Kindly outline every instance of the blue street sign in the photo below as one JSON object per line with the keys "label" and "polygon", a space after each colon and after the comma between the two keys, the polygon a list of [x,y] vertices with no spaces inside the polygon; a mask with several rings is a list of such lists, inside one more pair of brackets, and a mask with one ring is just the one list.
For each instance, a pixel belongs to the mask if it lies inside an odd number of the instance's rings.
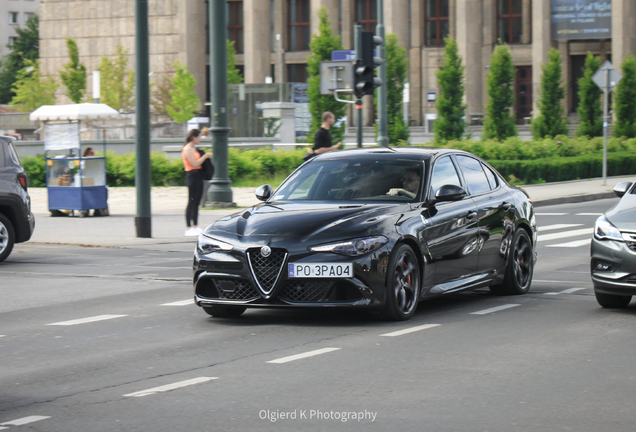
{"label": "blue street sign", "polygon": [[[331,53],[331,61],[355,61],[355,50],[332,50]],[[374,50],[374,56],[377,56],[377,50]]]}

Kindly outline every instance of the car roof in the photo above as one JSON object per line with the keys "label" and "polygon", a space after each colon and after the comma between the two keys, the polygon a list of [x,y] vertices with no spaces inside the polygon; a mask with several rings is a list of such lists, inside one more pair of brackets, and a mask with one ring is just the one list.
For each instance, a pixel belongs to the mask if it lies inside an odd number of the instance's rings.
{"label": "car roof", "polygon": [[385,156],[389,159],[409,159],[419,161],[432,158],[437,155],[453,153],[469,153],[459,150],[454,149],[438,148],[414,147],[379,147],[356,149],[330,152],[319,155],[313,159],[328,160],[360,158],[376,158]]}

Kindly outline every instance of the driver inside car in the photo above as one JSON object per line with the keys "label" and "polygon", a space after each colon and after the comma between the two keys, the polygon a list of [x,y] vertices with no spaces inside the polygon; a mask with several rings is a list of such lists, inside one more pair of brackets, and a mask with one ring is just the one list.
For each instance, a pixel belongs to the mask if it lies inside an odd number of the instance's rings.
{"label": "driver inside car", "polygon": [[404,188],[391,188],[387,194],[388,195],[398,195],[407,196],[410,198],[415,198],[419,189],[420,183],[420,174],[417,169],[409,168],[411,169],[407,169],[404,175],[400,180]]}

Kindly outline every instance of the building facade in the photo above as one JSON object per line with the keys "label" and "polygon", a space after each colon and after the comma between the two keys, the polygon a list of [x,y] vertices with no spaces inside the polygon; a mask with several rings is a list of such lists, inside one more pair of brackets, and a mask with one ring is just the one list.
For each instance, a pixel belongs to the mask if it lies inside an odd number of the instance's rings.
{"label": "building facade", "polygon": [[[409,55],[410,125],[427,125],[436,114],[435,100],[438,89],[435,74],[443,57],[444,38],[449,35],[457,40],[465,69],[467,116],[478,123],[487,101],[486,78],[492,52],[499,40],[508,44],[517,70],[515,85],[515,110],[519,123],[525,123],[536,108],[543,64],[551,47],[559,49],[562,53],[567,113],[575,112],[578,101],[576,90],[584,59],[588,51],[612,62],[618,68],[627,55],[636,53],[636,0],[384,0],[386,34],[394,33]],[[306,67],[311,35],[318,31],[318,11],[324,7],[329,15],[332,30],[341,37],[345,49],[353,49],[353,23],[361,23],[365,31],[374,31],[377,20],[377,0],[227,0],[227,35],[234,42],[237,63],[247,83],[284,82],[301,82],[307,79]],[[77,41],[82,61],[89,70],[97,68],[102,55],[112,56],[118,43],[129,51],[129,68],[134,68],[134,0],[40,0],[41,61],[44,74],[55,75],[68,60],[65,39],[71,37]],[[202,102],[208,100],[209,51],[208,5],[205,0],[149,0],[150,48],[150,68],[154,76],[171,73],[174,60],[187,65],[197,81],[197,91]],[[31,0],[6,0],[5,3],[26,2]]]}
{"label": "building facade", "polygon": [[12,49],[10,48],[18,35],[16,31],[17,28],[25,28],[28,19],[38,13],[39,4],[39,0],[4,0],[0,2],[0,18],[4,20],[3,25],[0,25],[0,57],[5,56]]}

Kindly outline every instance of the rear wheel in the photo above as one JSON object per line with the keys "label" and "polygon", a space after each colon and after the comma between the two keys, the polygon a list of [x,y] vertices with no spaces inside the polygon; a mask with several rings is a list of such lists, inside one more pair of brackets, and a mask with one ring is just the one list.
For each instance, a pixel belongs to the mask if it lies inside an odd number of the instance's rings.
{"label": "rear wheel", "polygon": [[228,318],[238,317],[242,315],[245,311],[246,307],[239,306],[221,305],[212,305],[208,306],[203,306],[204,311],[210,315],[215,317]]}
{"label": "rear wheel", "polygon": [[15,241],[15,234],[13,226],[8,218],[1,214],[0,215],[0,262],[4,261],[10,254],[13,248]]}
{"label": "rear wheel", "polygon": [[618,309],[627,307],[631,301],[632,296],[613,295],[611,294],[600,293],[595,290],[595,294],[597,301],[603,308]]}
{"label": "rear wheel", "polygon": [[533,271],[533,250],[531,240],[527,233],[523,228],[518,228],[513,237],[510,249],[503,284],[490,287],[491,292],[497,295],[520,295],[528,292],[532,281]]}
{"label": "rear wheel", "polygon": [[401,321],[410,319],[415,312],[419,298],[420,286],[421,281],[418,261],[416,256],[410,246],[402,244],[395,250],[389,264],[389,273],[387,278],[386,295],[386,299],[384,307],[380,313],[382,319],[394,321]]}

